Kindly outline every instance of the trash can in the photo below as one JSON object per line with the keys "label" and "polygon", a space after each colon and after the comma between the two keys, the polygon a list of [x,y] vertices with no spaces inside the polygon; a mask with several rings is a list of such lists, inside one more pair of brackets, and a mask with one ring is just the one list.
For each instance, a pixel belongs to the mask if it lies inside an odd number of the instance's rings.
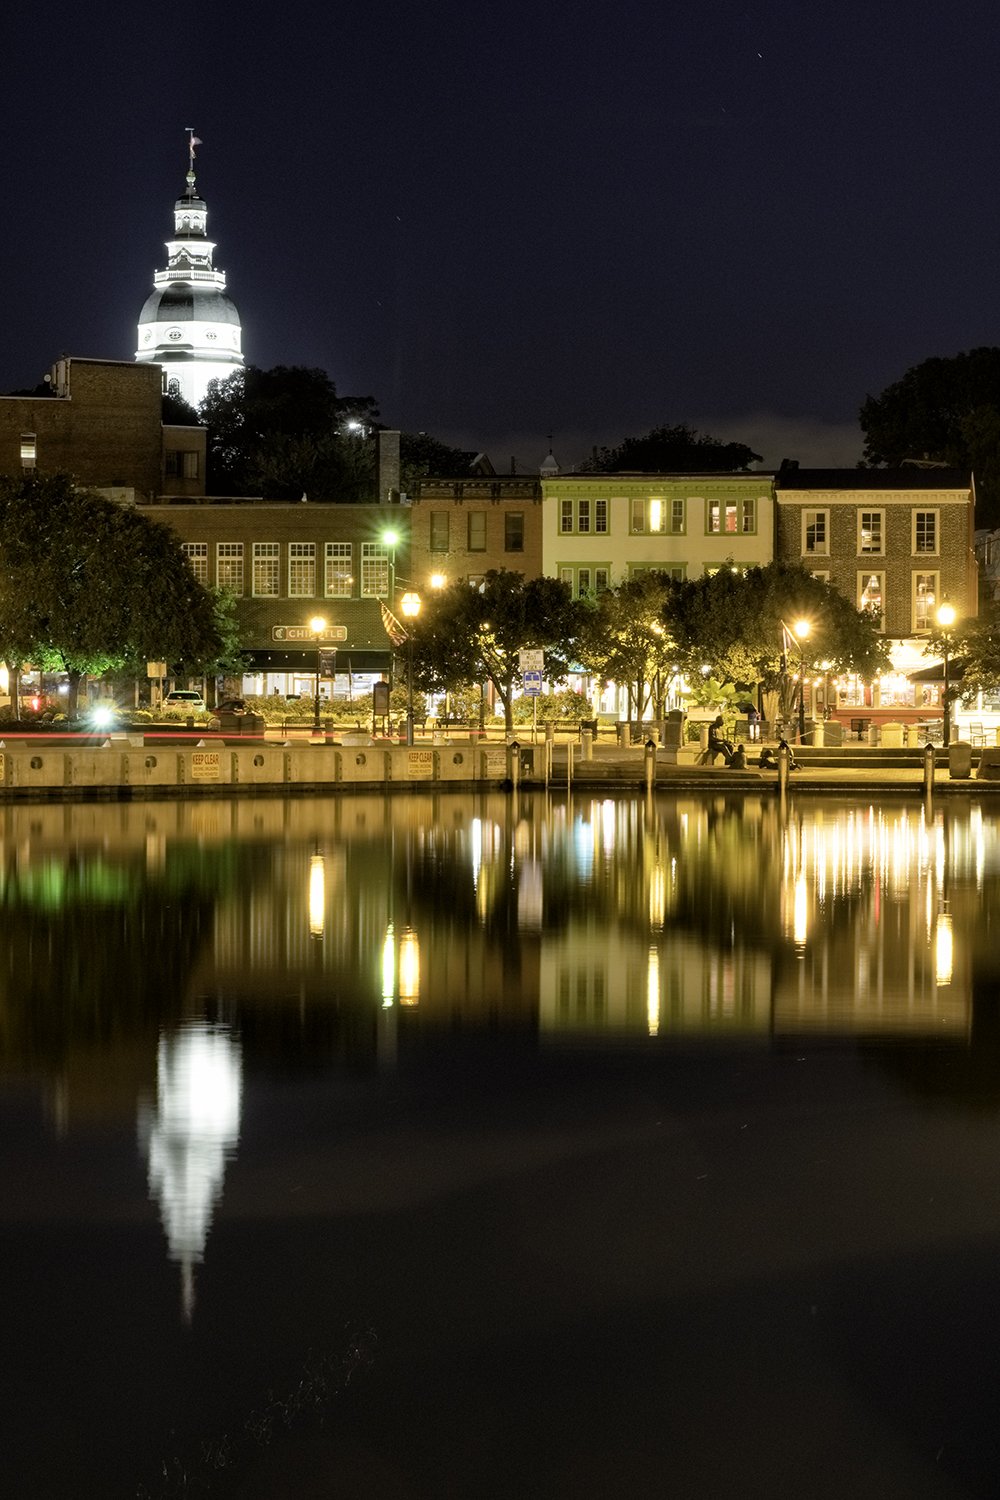
{"label": "trash can", "polygon": [[679,710],[671,710],[662,724],[662,744],[668,748],[678,749],[683,745],[686,723],[683,713]]}
{"label": "trash can", "polygon": [[825,747],[841,748],[843,744],[843,725],[837,720],[827,720],[824,725],[824,743]]}
{"label": "trash can", "polygon": [[949,774],[950,779],[969,779],[971,775],[972,759],[972,747],[970,743],[959,741],[951,744],[947,749]]}
{"label": "trash can", "polygon": [[870,724],[867,731],[868,737],[868,743],[870,747],[877,747],[879,743],[879,730],[877,724]]}
{"label": "trash can", "polygon": [[886,748],[903,748],[903,723],[889,722],[882,725],[881,738],[881,745]]}

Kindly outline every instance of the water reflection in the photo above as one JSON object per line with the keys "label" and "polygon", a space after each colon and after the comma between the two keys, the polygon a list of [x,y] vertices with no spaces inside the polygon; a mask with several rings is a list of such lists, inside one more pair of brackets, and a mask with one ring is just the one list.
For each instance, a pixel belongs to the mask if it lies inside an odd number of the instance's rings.
{"label": "water reflection", "polygon": [[227,1159],[234,1153],[239,1137],[242,1088],[242,1061],[239,1043],[227,1027],[190,1022],[159,1039],[155,1114],[140,1108],[140,1139],[147,1150],[149,1191],[159,1205],[171,1259],[181,1267],[183,1314],[189,1321],[194,1307],[194,1266],[203,1260],[214,1206],[221,1196]]}

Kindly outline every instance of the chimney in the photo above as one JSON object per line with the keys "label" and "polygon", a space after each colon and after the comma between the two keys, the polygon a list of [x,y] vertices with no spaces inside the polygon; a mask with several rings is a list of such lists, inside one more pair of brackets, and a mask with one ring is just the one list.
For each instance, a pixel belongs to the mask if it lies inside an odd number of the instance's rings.
{"label": "chimney", "polygon": [[400,461],[400,430],[378,430],[376,437],[375,489],[377,503],[399,503],[401,478]]}

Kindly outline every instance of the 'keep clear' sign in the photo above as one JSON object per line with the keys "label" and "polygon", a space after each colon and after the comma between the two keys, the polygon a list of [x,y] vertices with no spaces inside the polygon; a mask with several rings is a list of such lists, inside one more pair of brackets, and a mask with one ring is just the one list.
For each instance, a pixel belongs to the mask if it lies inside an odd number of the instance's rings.
{"label": "'keep clear' sign", "polygon": [[430,750],[408,749],[407,754],[407,776],[414,779],[432,779],[434,775],[434,752]]}
{"label": "'keep clear' sign", "polygon": [[191,775],[193,781],[219,781],[221,773],[221,756],[218,750],[206,751],[197,750],[192,752],[191,765]]}

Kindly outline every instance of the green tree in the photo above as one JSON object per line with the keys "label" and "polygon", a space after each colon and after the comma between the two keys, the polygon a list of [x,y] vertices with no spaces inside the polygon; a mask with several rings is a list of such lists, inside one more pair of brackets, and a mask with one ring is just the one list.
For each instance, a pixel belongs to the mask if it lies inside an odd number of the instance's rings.
{"label": "green tree", "polygon": [[613,589],[603,591],[583,614],[580,638],[580,662],[604,680],[627,685],[630,718],[641,718],[650,702],[655,716],[661,716],[663,697],[678,661],[673,635],[667,624],[672,597],[679,585],[663,572],[653,570],[639,573]]}
{"label": "green tree", "polygon": [[927,652],[941,658],[947,643],[953,666],[951,696],[970,702],[979,692],[996,693],[1000,688],[1000,601],[991,600],[975,619],[960,624],[946,637],[936,626],[928,637]]}
{"label": "green tree", "polygon": [[217,656],[222,648],[211,597],[195,578],[177,540],[167,527],[77,487],[67,475],[0,478],[0,572],[4,596],[0,611],[0,645],[8,665],[16,670],[28,659],[50,670],[65,670],[70,682],[70,714],[75,713],[81,677],[127,668],[140,672],[149,659],[164,659],[178,666]]}
{"label": "green tree", "polygon": [[1000,525],[1000,347],[985,346],[947,358],[933,357],[915,366],[876,396],[867,396],[858,416],[865,436],[864,460],[871,465],[896,467],[907,462],[938,464],[975,472],[977,487],[977,525]]}
{"label": "green tree", "polygon": [[512,730],[514,687],[519,675],[519,650],[524,647],[544,648],[546,673],[554,678],[564,675],[575,651],[581,608],[572,598],[567,584],[548,576],[525,579],[520,573],[492,569],[478,588],[460,579],[428,597],[413,629],[414,679],[422,689],[437,692],[459,690],[470,682],[490,681],[503,708],[507,733]]}
{"label": "green tree", "polygon": [[745,444],[718,440],[685,424],[656,427],[644,436],[626,439],[615,448],[603,448],[580,468],[585,472],[631,472],[648,473],[695,472],[730,472],[747,470],[753,463],[761,461],[761,456]]}

